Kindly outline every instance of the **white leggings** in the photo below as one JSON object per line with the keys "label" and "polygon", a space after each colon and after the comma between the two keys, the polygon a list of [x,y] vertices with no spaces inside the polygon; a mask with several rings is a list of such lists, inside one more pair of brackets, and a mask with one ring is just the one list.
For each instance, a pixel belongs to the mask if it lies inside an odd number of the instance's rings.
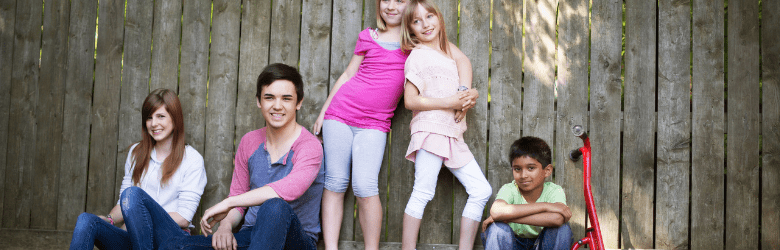
{"label": "white leggings", "polygon": [[[422,149],[416,152],[415,167],[415,180],[411,196],[405,210],[405,213],[417,219],[422,219],[425,207],[430,200],[434,197],[438,175],[444,159]],[[465,188],[469,196],[465,207],[462,216],[478,222],[481,221],[485,205],[492,194],[492,189],[485,177],[476,161],[474,159],[466,165],[458,169],[448,168],[452,173],[461,183]]]}

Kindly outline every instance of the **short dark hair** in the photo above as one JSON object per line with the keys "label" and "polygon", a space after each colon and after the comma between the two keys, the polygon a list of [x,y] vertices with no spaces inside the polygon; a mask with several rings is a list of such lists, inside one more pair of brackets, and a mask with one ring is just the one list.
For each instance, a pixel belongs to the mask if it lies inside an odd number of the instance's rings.
{"label": "short dark hair", "polygon": [[273,83],[274,81],[281,80],[286,80],[291,81],[294,85],[296,90],[297,98],[297,103],[300,103],[304,96],[304,93],[302,77],[297,69],[288,65],[280,63],[275,63],[266,66],[263,70],[258,77],[257,82],[256,98],[261,98],[261,94],[262,88]]}
{"label": "short dark hair", "polygon": [[530,136],[525,136],[515,141],[512,145],[510,149],[509,156],[510,164],[514,159],[526,156],[530,157],[536,160],[541,164],[543,168],[551,164],[551,152],[550,148],[547,143],[543,140],[539,138]]}

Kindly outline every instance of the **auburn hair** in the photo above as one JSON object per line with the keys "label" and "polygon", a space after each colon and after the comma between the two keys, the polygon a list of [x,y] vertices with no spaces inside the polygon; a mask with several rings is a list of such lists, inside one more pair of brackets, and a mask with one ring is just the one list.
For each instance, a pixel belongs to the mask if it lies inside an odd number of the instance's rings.
{"label": "auburn hair", "polygon": [[401,49],[407,52],[411,51],[416,45],[420,43],[419,39],[414,34],[411,27],[414,17],[416,13],[417,5],[423,6],[427,11],[436,15],[439,20],[439,32],[438,36],[439,40],[439,47],[445,54],[449,55],[448,44],[449,44],[446,33],[446,28],[443,16],[436,5],[430,1],[422,0],[411,0],[407,5],[402,18],[402,25],[404,28],[402,32]]}
{"label": "auburn hair", "polygon": [[147,96],[142,106],[142,116],[141,123],[142,139],[134,149],[132,153],[133,163],[134,168],[132,178],[133,184],[137,186],[148,167],[152,151],[157,142],[150,135],[145,122],[161,107],[165,107],[173,122],[173,130],[171,134],[172,139],[170,155],[163,161],[162,168],[162,177],[159,182],[164,186],[178,169],[183,159],[185,150],[185,132],[182,109],[179,99],[174,91],[167,89],[156,89]]}

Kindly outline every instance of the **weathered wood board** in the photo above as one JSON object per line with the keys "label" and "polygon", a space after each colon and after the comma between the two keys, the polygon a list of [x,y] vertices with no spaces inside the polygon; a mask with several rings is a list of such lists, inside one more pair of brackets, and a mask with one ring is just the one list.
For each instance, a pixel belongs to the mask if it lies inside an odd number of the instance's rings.
{"label": "weathered wood board", "polygon": [[762,112],[761,120],[762,124],[761,135],[762,178],[761,197],[762,201],[761,214],[761,239],[760,244],[762,249],[780,249],[780,243],[780,43],[776,42],[780,40],[780,15],[780,1],[763,1],[762,6],[762,21],[761,26],[762,86],[761,106]]}
{"label": "weathered wood board", "polygon": [[160,88],[166,88],[178,93],[179,54],[180,48],[182,21],[182,5],[184,1],[154,1],[154,8],[152,33],[153,45],[152,49],[150,90],[154,90]]}

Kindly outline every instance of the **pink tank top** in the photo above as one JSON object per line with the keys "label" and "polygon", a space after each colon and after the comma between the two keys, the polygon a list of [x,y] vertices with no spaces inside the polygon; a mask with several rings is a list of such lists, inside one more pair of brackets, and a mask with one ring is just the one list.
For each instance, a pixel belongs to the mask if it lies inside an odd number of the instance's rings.
{"label": "pink tank top", "polygon": [[326,111],[324,118],[341,122],[347,125],[367,129],[375,129],[385,132],[390,132],[390,120],[393,116],[399,100],[403,93],[404,81],[404,66],[407,56],[401,49],[388,50],[380,46],[370,35],[370,29],[365,29],[360,33],[355,46],[354,54],[365,56],[355,76],[343,84],[331,101],[330,105]]}

